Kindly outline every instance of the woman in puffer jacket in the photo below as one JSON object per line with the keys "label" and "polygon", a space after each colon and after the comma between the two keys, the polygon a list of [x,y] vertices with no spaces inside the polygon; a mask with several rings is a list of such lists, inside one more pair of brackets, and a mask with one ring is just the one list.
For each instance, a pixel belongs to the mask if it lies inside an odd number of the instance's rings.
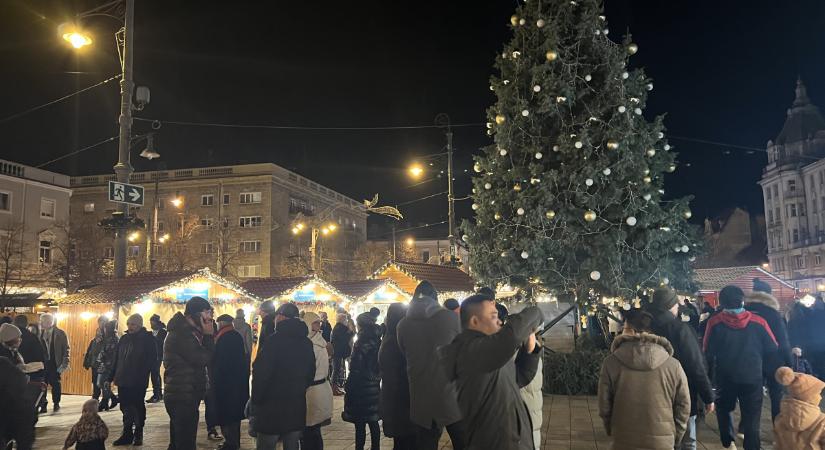
{"label": "woman in puffer jacket", "polygon": [[303,317],[303,321],[308,325],[308,337],[312,343],[315,357],[315,374],[313,384],[306,390],[306,425],[301,440],[301,448],[307,450],[323,450],[323,443],[321,427],[331,424],[333,401],[333,394],[330,382],[328,380],[331,351],[331,345],[322,337],[320,316],[313,312],[306,312]]}
{"label": "woman in puffer jacket", "polygon": [[117,326],[117,322],[113,320],[105,324],[104,329],[103,339],[100,345],[96,363],[96,370],[98,377],[97,383],[102,392],[102,400],[99,406],[99,411],[108,410],[115,408],[119,401],[117,397],[111,390],[111,384],[112,372],[117,355],[118,339],[116,330]]}
{"label": "woman in puffer jacket", "polygon": [[355,425],[356,435],[355,450],[363,450],[366,438],[366,426],[369,425],[372,450],[378,450],[380,446],[379,412],[380,390],[380,375],[378,359],[378,355],[381,342],[379,335],[379,330],[374,317],[368,313],[361,313],[356,320],[358,332],[351,359],[350,372],[345,385],[345,401],[342,419]]}

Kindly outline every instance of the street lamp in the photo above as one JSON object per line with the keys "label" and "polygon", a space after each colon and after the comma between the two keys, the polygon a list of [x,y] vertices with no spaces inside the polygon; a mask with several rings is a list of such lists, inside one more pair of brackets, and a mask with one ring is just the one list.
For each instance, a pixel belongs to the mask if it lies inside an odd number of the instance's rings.
{"label": "street lamp", "polygon": [[421,165],[416,163],[417,164],[413,164],[409,169],[409,172],[412,177],[416,178],[420,178],[420,176],[424,173],[424,169]]}
{"label": "street lamp", "polygon": [[90,35],[73,24],[68,23],[59,25],[58,32],[66,42],[68,42],[74,49],[79,49],[85,46],[91,45],[93,41]]}
{"label": "street lamp", "polygon": [[333,232],[337,229],[337,225],[333,223],[318,226],[314,225],[307,226],[302,222],[298,222],[293,226],[292,231],[294,235],[298,235],[305,229],[311,229],[311,243],[309,248],[311,257],[311,267],[313,272],[319,272],[321,268],[321,260],[317,256],[319,234],[320,235],[326,236]]}
{"label": "street lamp", "polygon": [[131,242],[135,242],[140,237],[140,233],[136,231],[133,232],[128,235],[128,241]]}
{"label": "street lamp", "polygon": [[176,197],[171,200],[170,201],[171,204],[177,208],[180,208],[183,204],[183,199],[179,197]]}

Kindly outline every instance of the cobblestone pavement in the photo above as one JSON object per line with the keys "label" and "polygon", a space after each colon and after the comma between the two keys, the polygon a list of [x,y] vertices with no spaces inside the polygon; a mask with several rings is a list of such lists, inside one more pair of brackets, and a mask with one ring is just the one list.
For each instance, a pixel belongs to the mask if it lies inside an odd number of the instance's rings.
{"label": "cobblestone pavement", "polygon": [[[544,420],[542,430],[543,450],[609,450],[609,438],[605,432],[598,414],[596,397],[546,396],[544,402]],[[82,403],[87,397],[73,396],[64,396],[61,411],[56,414],[50,412],[41,416],[37,426],[37,436],[36,449],[51,450],[61,449],[69,429],[78,419]],[[342,397],[335,397],[333,423],[323,429],[325,450],[335,450],[354,449],[354,430],[352,425],[341,420],[340,415],[343,404]],[[143,450],[166,450],[168,443],[168,417],[162,404],[147,405],[147,422]],[[719,441],[715,417],[712,415],[698,426],[699,450],[715,450],[722,449]],[[101,413],[110,430],[109,449],[112,441],[121,434],[121,415],[119,410]],[[769,409],[764,409],[762,417],[763,450],[772,450],[772,435]],[[214,449],[218,443],[207,440],[202,408],[198,439],[198,449]],[[254,449],[254,441],[247,433],[247,422],[242,425],[242,449]],[[392,449],[391,439],[383,438],[380,445],[385,449]],[[452,449],[445,432],[441,448]]]}

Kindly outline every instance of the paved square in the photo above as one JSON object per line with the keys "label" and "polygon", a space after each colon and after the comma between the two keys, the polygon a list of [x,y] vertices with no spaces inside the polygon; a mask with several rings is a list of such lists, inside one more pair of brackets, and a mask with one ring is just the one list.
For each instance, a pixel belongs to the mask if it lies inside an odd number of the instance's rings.
{"label": "paved square", "polygon": [[[598,405],[595,397],[546,396],[544,400],[544,421],[542,429],[543,450],[608,450],[610,441],[598,416]],[[61,449],[70,428],[78,419],[82,403],[87,397],[75,396],[64,396],[61,411],[57,414],[49,413],[41,415],[37,427],[36,449],[49,450]],[[168,443],[168,417],[162,403],[147,405],[147,422],[143,450],[166,450]],[[334,403],[333,424],[322,429],[326,450],[354,449],[354,425],[342,421],[340,417],[343,401],[343,397],[336,397]],[[722,448],[719,442],[715,415],[698,425],[699,450],[718,450]],[[111,442],[119,436],[121,431],[121,415],[119,410],[101,413],[110,430],[110,438],[107,443],[107,448],[112,448]],[[770,412],[765,408],[762,417],[763,450],[772,450],[772,431],[770,427]],[[206,440],[206,429],[203,419],[203,408],[201,408],[201,424],[198,437],[198,449],[214,449],[218,443]],[[244,422],[242,426],[242,449],[254,449],[254,441],[246,432],[248,423]],[[383,437],[380,446],[385,449],[392,449],[392,440]],[[445,432],[442,442],[442,449],[452,449]]]}

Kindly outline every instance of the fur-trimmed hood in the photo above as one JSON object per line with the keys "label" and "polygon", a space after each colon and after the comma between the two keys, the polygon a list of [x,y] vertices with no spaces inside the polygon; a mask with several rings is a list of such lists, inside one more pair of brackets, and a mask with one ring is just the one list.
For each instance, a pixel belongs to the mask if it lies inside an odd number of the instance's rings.
{"label": "fur-trimmed hood", "polygon": [[634,335],[620,335],[616,337],[612,344],[611,349],[612,354],[624,365],[632,369],[637,370],[649,371],[657,368],[670,358],[673,354],[673,348],[669,341],[665,338],[649,333],[641,333]]}
{"label": "fur-trimmed hood", "polygon": [[780,305],[778,301],[775,297],[770,294],[762,292],[757,291],[747,294],[744,300],[745,304],[752,304],[750,303],[762,304],[773,309],[773,310],[780,311]]}

